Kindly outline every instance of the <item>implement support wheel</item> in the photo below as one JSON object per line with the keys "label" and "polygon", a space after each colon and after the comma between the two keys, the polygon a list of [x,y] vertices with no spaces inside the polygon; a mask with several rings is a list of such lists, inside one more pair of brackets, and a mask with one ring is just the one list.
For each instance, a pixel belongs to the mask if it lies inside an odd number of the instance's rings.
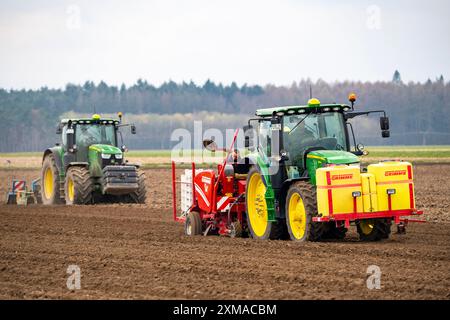
{"label": "implement support wheel", "polygon": [[190,211],[186,217],[184,231],[185,229],[185,234],[188,236],[193,236],[202,234],[202,224],[201,220],[200,215],[199,213],[195,211]]}
{"label": "implement support wheel", "polygon": [[391,231],[391,221],[387,221],[386,219],[366,219],[364,220],[359,220],[357,223],[357,230],[361,241],[378,241],[382,239],[388,239]]}

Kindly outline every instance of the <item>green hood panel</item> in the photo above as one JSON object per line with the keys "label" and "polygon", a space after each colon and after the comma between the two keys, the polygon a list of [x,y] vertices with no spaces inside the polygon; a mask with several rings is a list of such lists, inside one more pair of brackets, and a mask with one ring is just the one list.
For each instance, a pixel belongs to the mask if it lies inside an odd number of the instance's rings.
{"label": "green hood panel", "polygon": [[102,144],[96,144],[89,146],[89,148],[90,152],[91,150],[99,152],[105,154],[120,154],[122,153],[121,149],[114,146]]}
{"label": "green hood panel", "polygon": [[316,150],[318,151],[313,151],[307,154],[306,165],[311,182],[314,186],[316,183],[316,170],[322,167],[327,164],[335,164],[337,165],[342,164],[342,165],[346,164],[359,163],[359,158],[355,155],[349,152],[337,150]]}
{"label": "green hood panel", "polygon": [[355,155],[349,152],[336,150],[319,150],[317,151],[313,151],[307,154],[307,158],[310,158],[320,160],[329,164],[342,164],[359,163],[359,158]]}

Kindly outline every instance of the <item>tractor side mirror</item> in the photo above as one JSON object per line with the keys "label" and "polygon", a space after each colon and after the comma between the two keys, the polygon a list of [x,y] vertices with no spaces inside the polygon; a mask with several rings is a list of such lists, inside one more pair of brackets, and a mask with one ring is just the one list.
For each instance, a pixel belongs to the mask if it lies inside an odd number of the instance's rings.
{"label": "tractor side mirror", "polygon": [[62,134],[62,127],[60,123],[57,127],[56,132],[57,136],[58,135]]}
{"label": "tractor side mirror", "polygon": [[74,152],[75,150],[75,142],[74,129],[72,128],[68,128],[66,131],[67,144],[67,148],[69,152]]}
{"label": "tractor side mirror", "polygon": [[389,124],[389,118],[385,116],[381,117],[380,118],[380,127],[382,131],[382,136],[383,138],[387,138],[390,137]]}
{"label": "tractor side mirror", "polygon": [[380,127],[382,131],[389,130],[389,118],[384,116],[382,117],[380,117]]}
{"label": "tractor side mirror", "polygon": [[203,147],[207,150],[213,152],[217,151],[218,150],[218,146],[217,145],[213,139],[204,139],[203,142]]}
{"label": "tractor side mirror", "polygon": [[132,134],[136,134],[137,130],[136,131],[136,126],[135,125],[131,125],[131,132]]}

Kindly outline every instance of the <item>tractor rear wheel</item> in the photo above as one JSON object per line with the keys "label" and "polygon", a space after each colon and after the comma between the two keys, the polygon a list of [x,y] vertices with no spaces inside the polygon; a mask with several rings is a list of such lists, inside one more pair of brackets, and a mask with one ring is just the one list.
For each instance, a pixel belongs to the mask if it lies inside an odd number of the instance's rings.
{"label": "tractor rear wheel", "polygon": [[299,181],[292,184],[289,189],[286,199],[286,221],[287,227],[291,240],[298,241],[316,241],[321,240],[326,230],[326,224],[312,221],[312,217],[316,215],[317,213],[316,192],[314,186],[307,182]]}
{"label": "tractor rear wheel", "polygon": [[246,192],[246,204],[247,222],[250,233],[253,238],[262,240],[279,238],[280,232],[278,222],[268,221],[268,211],[265,196],[266,190],[266,186],[260,173],[256,167],[252,167],[247,175]]}
{"label": "tractor rear wheel", "polygon": [[202,234],[202,224],[201,219],[199,213],[195,211],[190,211],[186,217],[185,224],[185,228],[184,228],[186,236],[193,236]]}
{"label": "tractor rear wheel", "polygon": [[357,223],[357,230],[361,241],[378,241],[382,239],[388,239],[391,231],[390,226],[391,222],[384,219],[366,219],[364,220],[359,220]]}
{"label": "tractor rear wheel", "polygon": [[65,199],[67,205],[80,205],[92,203],[93,182],[90,175],[88,168],[75,166],[71,167],[67,170],[65,181]]}
{"label": "tractor rear wheel", "polygon": [[41,174],[41,189],[42,203],[45,205],[52,205],[64,203],[60,197],[60,181],[59,170],[56,164],[53,154],[50,154],[45,157],[42,165]]}
{"label": "tractor rear wheel", "polygon": [[143,204],[145,204],[146,200],[146,187],[145,183],[146,177],[144,172],[142,171],[137,171],[138,179],[138,189],[134,192],[129,195],[132,199],[134,203]]}

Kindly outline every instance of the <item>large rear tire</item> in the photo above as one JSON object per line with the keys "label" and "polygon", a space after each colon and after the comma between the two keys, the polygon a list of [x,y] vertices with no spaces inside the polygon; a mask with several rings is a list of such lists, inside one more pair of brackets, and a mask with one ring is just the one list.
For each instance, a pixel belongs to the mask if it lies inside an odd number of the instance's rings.
{"label": "large rear tire", "polygon": [[41,173],[41,189],[42,203],[45,205],[52,205],[64,203],[60,197],[60,181],[59,170],[56,164],[53,154],[48,154],[44,159],[42,166]]}
{"label": "large rear tire", "polygon": [[280,227],[277,222],[268,221],[268,211],[265,197],[266,187],[260,173],[256,167],[252,167],[247,175],[246,194],[246,204],[247,222],[250,233],[253,238],[262,240],[273,239],[278,239],[280,236]]}
{"label": "large rear tire", "polygon": [[359,235],[361,241],[378,241],[382,239],[388,239],[391,231],[390,225],[391,227],[391,221],[387,221],[386,219],[366,219],[364,220],[359,220],[357,223],[357,231]]}
{"label": "large rear tire", "polygon": [[146,178],[145,173],[142,171],[137,171],[138,179],[138,189],[134,192],[130,194],[130,196],[135,203],[141,204],[145,204],[146,200],[146,186],[145,182]]}
{"label": "large rear tire", "polygon": [[305,241],[316,241],[321,240],[326,230],[326,227],[324,223],[316,222],[311,221],[313,216],[317,215],[317,211],[316,192],[314,186],[307,182],[299,181],[292,184],[289,189],[286,199],[286,221],[287,227],[291,240],[302,242]]}
{"label": "large rear tire", "polygon": [[65,181],[65,199],[67,205],[81,205],[88,204],[92,203],[93,183],[88,168],[74,166],[76,167],[70,167],[67,171]]}

